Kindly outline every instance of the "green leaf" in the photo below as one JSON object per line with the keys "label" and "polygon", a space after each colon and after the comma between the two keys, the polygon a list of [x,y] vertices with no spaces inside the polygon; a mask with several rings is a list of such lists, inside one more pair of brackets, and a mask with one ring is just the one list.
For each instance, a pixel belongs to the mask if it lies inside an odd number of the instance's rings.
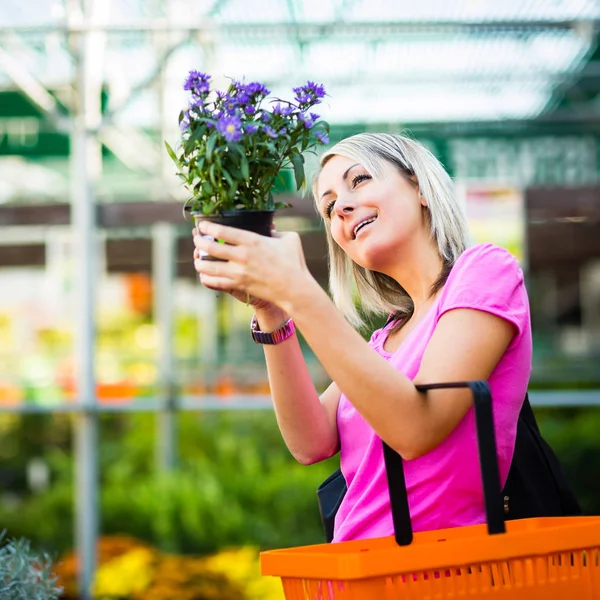
{"label": "green leaf", "polygon": [[167,151],[170,157],[177,166],[180,170],[182,166],[181,162],[176,155],[176,154],[170,145],[165,141],[164,143]]}
{"label": "green leaf", "polygon": [[229,173],[237,180],[243,180],[243,178],[242,173],[240,169],[232,165],[229,168]]}
{"label": "green leaf", "polygon": [[202,186],[203,191],[207,196],[211,196],[214,194],[214,190],[212,185],[211,184],[208,180],[204,180]]}
{"label": "green leaf", "polygon": [[226,180],[228,185],[231,187],[234,185],[234,182],[232,178],[229,173],[225,170],[222,170],[222,174],[225,179]]}
{"label": "green leaf", "polygon": [[210,165],[209,172],[209,177],[211,182],[215,189],[219,186],[218,185],[215,173],[215,169],[216,167],[214,163]]}
{"label": "green leaf", "polygon": [[294,175],[297,188],[297,191],[301,189],[305,181],[304,164],[304,159],[302,155],[296,152],[293,152],[290,157],[294,171]]}
{"label": "green leaf", "polygon": [[208,162],[211,162],[211,157],[215,147],[217,139],[216,140],[217,136],[218,135],[214,134],[210,136],[209,135],[206,146],[206,151],[205,155]]}
{"label": "green leaf", "polygon": [[244,179],[249,180],[249,165],[247,157],[244,155],[242,155],[241,162],[241,172]]}
{"label": "green leaf", "polygon": [[184,146],[184,154],[187,155],[191,153],[197,147],[198,143],[204,135],[204,132],[202,128],[196,129],[185,143]]}
{"label": "green leaf", "polygon": [[330,127],[328,122],[321,120],[315,123],[311,129],[311,131],[320,130],[324,130],[328,135],[330,131]]}

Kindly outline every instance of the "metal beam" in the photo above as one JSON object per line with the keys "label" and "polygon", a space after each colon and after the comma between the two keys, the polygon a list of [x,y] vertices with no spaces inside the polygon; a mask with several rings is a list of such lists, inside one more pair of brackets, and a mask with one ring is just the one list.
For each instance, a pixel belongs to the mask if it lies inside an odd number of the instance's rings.
{"label": "metal beam", "polygon": [[457,35],[481,34],[494,35],[522,35],[526,32],[543,31],[576,31],[584,25],[596,30],[600,29],[600,19],[532,20],[499,20],[495,21],[461,20],[416,21],[363,23],[335,22],[311,23],[217,23],[209,25],[196,24],[192,25],[174,24],[165,19],[142,19],[131,23],[112,23],[108,25],[76,23],[68,25],[34,25],[10,27],[0,27],[0,35],[16,33],[23,34],[44,34],[53,32],[74,33],[86,33],[102,31],[109,33],[154,32],[171,32],[175,31],[213,34],[217,26],[222,38],[231,38],[238,41],[244,37],[253,40],[289,39],[298,31],[307,40],[321,40],[325,37],[334,38],[352,38],[356,37],[378,39],[401,35],[431,33]]}
{"label": "metal beam", "polygon": [[190,36],[188,35],[183,39],[173,44],[164,51],[158,59],[156,69],[145,79],[133,87],[127,95],[125,99],[115,106],[109,105],[103,116],[102,123],[102,127],[106,127],[114,118],[116,114],[123,110],[144,91],[160,79],[164,70],[164,66],[168,61],[174,52],[190,41]]}
{"label": "metal beam", "polygon": [[26,68],[11,54],[0,46],[0,67],[29,100],[44,113],[59,131],[67,132],[69,128],[68,121],[58,108],[58,102],[34,76],[30,74]]}
{"label": "metal beam", "polygon": [[[438,87],[440,83],[445,84],[477,84],[481,86],[488,84],[503,84],[536,82],[545,83],[564,84],[576,80],[593,81],[600,81],[600,62],[596,62],[584,71],[572,73],[572,72],[540,69],[534,72],[519,72],[517,67],[501,72],[488,72],[478,73],[460,72],[456,73],[444,71],[436,72],[434,77],[431,73],[419,73],[415,72],[406,74],[384,73],[360,73],[349,75],[345,74],[341,75],[335,74],[327,78],[327,85],[345,87],[356,85],[363,87],[396,86],[400,89],[405,86],[417,84]],[[293,73],[294,79],[263,79],[264,83],[267,87],[277,85],[290,88],[297,85],[298,78],[302,77],[303,69],[300,65]],[[305,78],[310,73],[304,73]]]}
{"label": "metal beam", "polygon": [[[585,64],[583,68],[576,71],[572,71],[566,74],[563,81],[554,88],[544,109],[542,114],[552,114],[569,95],[570,90],[576,85],[578,81],[593,71],[590,65],[587,64],[597,49],[598,45],[598,30],[588,23],[584,23],[574,31],[587,43],[587,50],[581,59],[579,64]],[[592,76],[597,75],[596,71]]]}

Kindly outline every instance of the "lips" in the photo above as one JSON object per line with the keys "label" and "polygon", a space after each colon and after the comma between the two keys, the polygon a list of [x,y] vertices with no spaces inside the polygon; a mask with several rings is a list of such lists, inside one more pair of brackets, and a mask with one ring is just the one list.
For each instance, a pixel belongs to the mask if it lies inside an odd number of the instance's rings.
{"label": "lips", "polygon": [[361,220],[355,225],[354,226],[352,230],[352,239],[355,240],[358,233],[362,228],[370,223],[371,223],[377,219],[377,215],[372,215],[370,216],[365,218]]}

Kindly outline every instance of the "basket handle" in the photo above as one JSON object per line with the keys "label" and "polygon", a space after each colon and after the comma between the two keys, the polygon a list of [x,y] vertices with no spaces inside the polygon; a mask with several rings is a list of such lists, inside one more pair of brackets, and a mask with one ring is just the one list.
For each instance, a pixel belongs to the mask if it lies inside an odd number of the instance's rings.
{"label": "basket handle", "polygon": [[[480,464],[483,487],[488,533],[495,534],[506,532],[503,510],[492,408],[490,388],[486,381],[463,382],[428,384],[419,384],[414,387],[421,392],[434,389],[461,388],[468,387],[472,391]],[[412,542],[413,536],[402,458],[384,442],[382,442],[388,482],[392,515],[396,542],[400,545],[408,545]]]}

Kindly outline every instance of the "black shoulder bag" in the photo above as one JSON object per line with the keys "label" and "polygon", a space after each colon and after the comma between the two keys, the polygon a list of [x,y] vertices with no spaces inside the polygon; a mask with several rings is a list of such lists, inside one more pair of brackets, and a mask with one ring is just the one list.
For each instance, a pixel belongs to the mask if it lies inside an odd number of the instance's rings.
{"label": "black shoulder bag", "polygon": [[[575,516],[581,514],[581,510],[574,494],[568,483],[558,459],[541,434],[528,398],[527,393],[518,419],[514,453],[505,485],[500,494],[506,520],[538,517],[561,516]],[[318,504],[326,539],[329,543],[333,538],[335,516],[347,491],[346,482],[339,468],[323,482],[317,490]],[[471,387],[472,382],[458,382],[415,386],[420,391],[444,388]],[[391,448],[384,444],[384,454],[387,464],[390,452],[397,455]],[[403,462],[398,455],[398,460],[392,457],[393,463]],[[404,486],[403,474],[400,488]],[[393,480],[390,476],[388,468],[388,479]]]}

